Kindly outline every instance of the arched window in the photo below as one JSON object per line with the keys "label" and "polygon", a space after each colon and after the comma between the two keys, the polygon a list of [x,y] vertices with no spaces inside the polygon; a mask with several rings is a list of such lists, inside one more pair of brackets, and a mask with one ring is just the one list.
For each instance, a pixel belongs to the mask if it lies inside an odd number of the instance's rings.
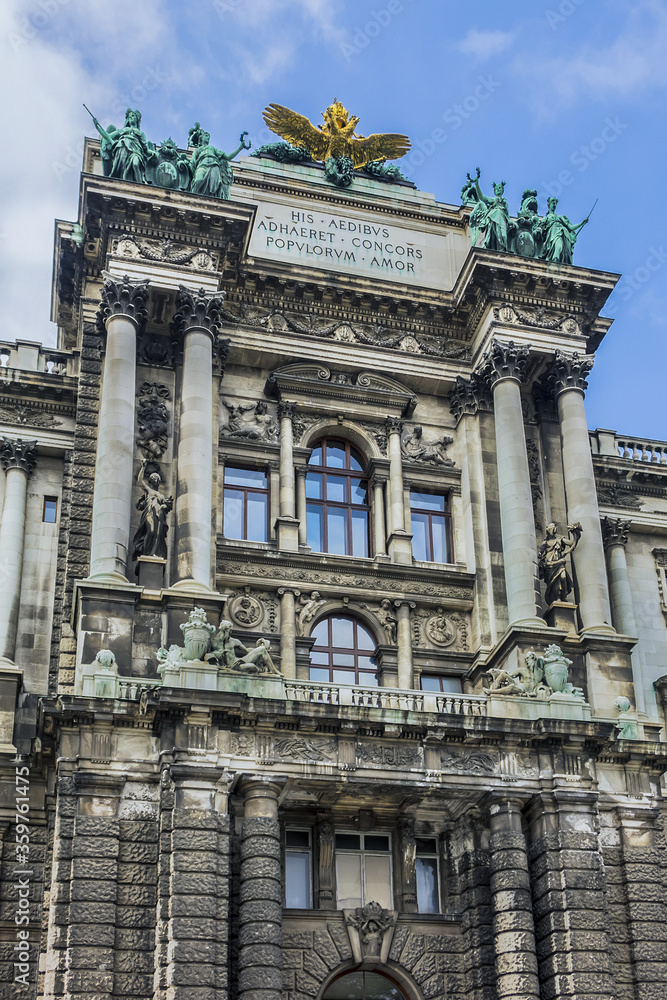
{"label": "arched window", "polygon": [[323,995],[322,1000],[377,1000],[405,1000],[405,994],[393,980],[375,971],[353,971],[339,976],[330,983]]}
{"label": "arched window", "polygon": [[369,527],[370,513],[368,481],[364,474],[365,464],[363,457],[348,441],[325,438],[313,448],[306,477],[307,517],[307,543],[313,551],[367,557],[369,553]]}
{"label": "arched window", "polygon": [[353,685],[377,686],[377,668],[375,656],[376,642],[369,630],[352,616],[332,615],[317,623],[310,635],[316,639],[311,654],[310,680]]}

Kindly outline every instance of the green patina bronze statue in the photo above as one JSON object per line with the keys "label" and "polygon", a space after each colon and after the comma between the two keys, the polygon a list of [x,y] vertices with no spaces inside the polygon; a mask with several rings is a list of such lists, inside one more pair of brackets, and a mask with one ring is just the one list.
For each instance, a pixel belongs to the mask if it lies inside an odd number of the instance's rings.
{"label": "green patina bronze statue", "polygon": [[[197,136],[199,143],[195,148],[191,161],[192,175],[191,192],[225,200],[230,199],[230,189],[233,182],[233,173],[230,162],[242,150],[251,148],[251,144],[245,141],[245,137],[248,133],[244,131],[240,136],[240,145],[233,153],[227,154],[210,144],[210,133],[200,130]],[[193,137],[191,129],[191,142]]]}
{"label": "green patina bronze statue", "polygon": [[190,184],[192,173],[190,161],[186,154],[180,153],[174,140],[170,137],[162,142],[159,148],[150,152],[148,158],[146,176],[149,183],[169,189],[188,190]]}
{"label": "green patina bronze statue", "polygon": [[[469,186],[464,187],[469,201],[475,200],[476,204],[470,217],[471,234],[473,238],[473,245],[480,245],[487,249],[508,252],[509,206],[504,196],[505,182],[493,183],[494,194],[493,198],[485,196],[482,192],[479,183],[480,171],[478,167],[474,181],[468,174]],[[481,235],[482,241],[478,243]]]}
{"label": "green patina bronze statue", "polygon": [[104,175],[138,183],[147,183],[146,170],[150,154],[155,151],[154,145],[148,141],[140,126],[142,117],[140,111],[127,108],[125,116],[125,124],[121,128],[111,125],[105,130],[87,107],[94,124],[101,138],[100,150],[103,166]]}
{"label": "green patina bronze statue", "polygon": [[573,263],[573,251],[579,232],[589,222],[590,214],[577,226],[573,225],[567,216],[556,214],[558,199],[554,197],[550,197],[547,202],[549,211],[546,217],[541,220],[540,229],[543,241],[543,258],[550,261],[568,265]]}

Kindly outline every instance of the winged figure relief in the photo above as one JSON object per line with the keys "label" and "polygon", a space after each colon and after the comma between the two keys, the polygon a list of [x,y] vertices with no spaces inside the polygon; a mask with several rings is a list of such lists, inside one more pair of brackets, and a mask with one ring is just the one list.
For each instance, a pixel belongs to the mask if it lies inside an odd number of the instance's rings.
{"label": "winged figure relief", "polygon": [[291,145],[307,149],[314,159],[325,163],[330,159],[349,158],[354,168],[359,169],[369,162],[400,158],[412,148],[408,137],[402,134],[390,133],[373,134],[367,137],[359,135],[355,131],[360,119],[352,115],[339,101],[335,100],[323,113],[324,123],[319,126],[313,125],[308,118],[278,104],[271,104],[265,109],[263,117],[268,127]]}

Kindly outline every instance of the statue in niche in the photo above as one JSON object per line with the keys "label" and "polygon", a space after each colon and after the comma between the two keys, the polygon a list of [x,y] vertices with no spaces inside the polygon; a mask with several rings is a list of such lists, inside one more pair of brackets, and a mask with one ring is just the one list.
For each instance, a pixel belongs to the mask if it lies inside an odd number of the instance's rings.
{"label": "statue in niche", "polygon": [[297,629],[300,635],[305,635],[309,625],[317,614],[318,609],[326,603],[321,597],[319,591],[313,591],[308,599],[305,595],[300,595],[300,603],[302,606],[298,613],[297,622]]}
{"label": "statue in niche", "polygon": [[380,602],[380,607],[376,613],[376,618],[387,632],[391,644],[396,644],[397,640],[397,616],[393,613],[390,599],[386,598]]}
{"label": "statue in niche", "polygon": [[191,167],[189,158],[183,153],[179,153],[178,148],[172,137],[164,140],[158,149],[150,152],[147,161],[147,178],[151,184],[169,189],[187,190],[189,186],[191,177]]}
{"label": "statue in niche", "polygon": [[[473,200],[473,189],[476,203],[469,220],[470,224],[473,246],[481,245],[486,249],[508,252],[509,209],[507,201],[504,196],[505,182],[493,183],[494,195],[493,199],[483,194],[479,184],[480,171],[478,167],[474,181],[468,174],[469,185],[464,186],[466,204]],[[482,236],[482,241],[479,245],[479,237]]]}
{"label": "statue in niche", "polygon": [[240,437],[272,443],[278,442],[278,424],[276,418],[269,413],[267,404],[263,399],[254,404],[242,405],[230,404],[223,400],[223,404],[229,413],[229,424],[222,430],[228,437]]}
{"label": "statue in niche", "polygon": [[[210,144],[210,133],[200,130],[196,135],[198,143],[195,147],[191,162],[193,174],[191,189],[193,193],[205,195],[224,200],[229,200],[231,186],[233,182],[233,173],[230,163],[242,150],[251,148],[251,144],[245,141],[246,131],[241,133],[239,147],[232,153],[228,154]],[[190,142],[193,136],[191,131]]]}
{"label": "statue in niche", "polygon": [[453,466],[454,462],[447,456],[446,447],[453,442],[453,438],[445,436],[439,441],[429,444],[423,442],[423,429],[421,425],[415,425],[411,427],[406,427],[401,438],[402,455],[408,460],[424,462],[437,465]]}
{"label": "statue in niche", "polygon": [[161,477],[157,470],[147,474],[147,460],[142,460],[137,482],[145,493],[135,505],[141,513],[139,525],[133,539],[134,550],[132,558],[136,560],[139,556],[152,556],[167,559],[167,537],[168,531],[167,516],[173,507],[173,497],[167,497],[160,491]]}
{"label": "statue in niche", "polygon": [[155,153],[155,145],[149,142],[140,127],[142,117],[140,111],[127,108],[125,116],[125,123],[121,128],[111,125],[105,130],[89,110],[93,122],[101,138],[100,149],[104,175],[138,183],[146,183],[146,173],[149,157]]}
{"label": "statue in niche", "polygon": [[540,222],[539,231],[543,241],[542,256],[546,260],[568,265],[572,264],[574,247],[580,231],[589,222],[590,214],[578,225],[572,224],[568,217],[556,213],[558,198],[550,197],[547,202],[548,206],[548,213]]}
{"label": "statue in niche", "polygon": [[168,425],[169,415],[164,400],[169,398],[169,391],[166,386],[154,382],[150,383],[146,381],[142,385],[139,391],[139,401],[137,418],[138,434],[137,444],[147,458],[160,459],[166,449],[168,438]]}
{"label": "statue in niche", "polygon": [[582,527],[578,522],[568,525],[566,536],[558,534],[557,525],[552,522],[546,526],[545,540],[540,547],[538,555],[539,577],[546,582],[546,590],[545,597],[547,605],[551,605],[556,601],[566,601],[573,588],[573,582],[566,566],[568,557],[575,549],[580,539],[582,532]]}
{"label": "statue in niche", "polygon": [[266,673],[280,674],[270,654],[270,642],[263,638],[258,639],[255,647],[250,650],[241,642],[231,635],[233,625],[230,621],[223,619],[220,623],[217,631],[210,641],[210,648],[204,657],[204,661],[216,663],[225,670],[255,674]]}

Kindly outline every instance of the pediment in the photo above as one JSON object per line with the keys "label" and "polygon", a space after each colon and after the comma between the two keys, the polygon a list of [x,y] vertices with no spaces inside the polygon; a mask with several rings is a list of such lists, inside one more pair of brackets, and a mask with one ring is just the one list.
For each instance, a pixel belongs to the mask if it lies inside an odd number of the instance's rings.
{"label": "pediment", "polygon": [[316,399],[321,405],[329,402],[344,402],[352,407],[377,406],[386,407],[385,412],[403,416],[410,416],[419,400],[408,388],[397,381],[381,373],[366,371],[353,373],[333,371],[325,365],[312,362],[289,364],[269,374],[265,387],[265,393],[278,399],[299,402],[311,401],[310,409],[317,409]]}

